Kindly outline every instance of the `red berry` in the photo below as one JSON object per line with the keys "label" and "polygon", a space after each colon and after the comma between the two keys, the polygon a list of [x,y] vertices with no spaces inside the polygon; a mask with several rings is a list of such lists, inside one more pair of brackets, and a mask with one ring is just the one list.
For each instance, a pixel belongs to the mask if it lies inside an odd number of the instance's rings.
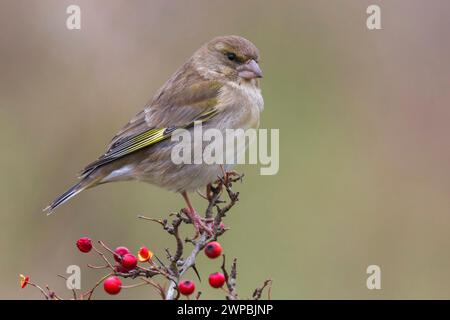
{"label": "red berry", "polygon": [[205,254],[210,258],[212,259],[216,258],[220,256],[222,252],[222,248],[220,244],[221,243],[215,242],[217,241],[212,241],[207,244],[204,250]]}
{"label": "red berry", "polygon": [[76,243],[77,246],[80,251],[84,253],[90,252],[92,248],[92,243],[90,238],[86,237],[81,237],[83,238],[78,239]]}
{"label": "red berry", "polygon": [[26,286],[29,282],[30,279],[29,276],[26,276],[21,274],[19,275],[20,279],[20,286],[22,289],[26,287]]}
{"label": "red berry", "polygon": [[187,280],[183,280],[178,284],[178,288],[181,294],[186,295],[186,296],[191,294],[194,292],[195,288],[195,284],[193,281]]}
{"label": "red berry", "polygon": [[114,250],[115,254],[114,253],[114,258],[117,262],[121,262],[122,256],[131,252],[128,249],[128,248],[121,246],[119,246]]}
{"label": "red berry", "polygon": [[138,252],[138,258],[140,262],[146,262],[150,260],[153,256],[153,254],[148,248],[144,246],[145,247],[141,247]]}
{"label": "red berry", "polygon": [[109,294],[114,295],[118,294],[121,290],[122,283],[120,279],[116,276],[110,276],[112,277],[108,277],[104,282],[104,290]]}
{"label": "red berry", "polygon": [[122,265],[118,264],[117,263],[114,267],[114,269],[116,272],[123,273],[128,273],[129,270],[125,269]]}
{"label": "red berry", "polygon": [[223,286],[225,282],[225,278],[224,274],[220,273],[221,272],[217,272],[210,275],[208,279],[210,285],[214,288],[219,288]]}
{"label": "red berry", "polygon": [[135,269],[137,265],[138,261],[136,257],[132,254],[128,253],[122,256],[121,266],[126,269],[129,270]]}

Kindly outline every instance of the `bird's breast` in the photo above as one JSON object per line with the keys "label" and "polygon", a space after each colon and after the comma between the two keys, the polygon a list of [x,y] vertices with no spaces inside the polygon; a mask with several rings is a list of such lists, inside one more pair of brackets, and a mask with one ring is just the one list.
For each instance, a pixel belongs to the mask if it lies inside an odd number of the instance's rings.
{"label": "bird's breast", "polygon": [[245,81],[241,83],[231,82],[231,81],[222,87],[219,97],[218,109],[222,109],[223,112],[228,115],[221,124],[226,128],[231,129],[241,129],[255,128],[259,127],[260,114],[264,108],[264,104],[260,89],[259,89],[253,81]]}

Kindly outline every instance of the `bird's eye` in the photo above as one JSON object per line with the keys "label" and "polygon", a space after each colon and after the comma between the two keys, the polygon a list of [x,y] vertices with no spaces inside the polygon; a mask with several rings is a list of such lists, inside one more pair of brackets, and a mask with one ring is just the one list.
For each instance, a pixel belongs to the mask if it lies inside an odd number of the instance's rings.
{"label": "bird's eye", "polygon": [[226,54],[227,57],[230,61],[234,61],[236,58],[236,54],[232,53],[233,52],[229,52],[227,53]]}

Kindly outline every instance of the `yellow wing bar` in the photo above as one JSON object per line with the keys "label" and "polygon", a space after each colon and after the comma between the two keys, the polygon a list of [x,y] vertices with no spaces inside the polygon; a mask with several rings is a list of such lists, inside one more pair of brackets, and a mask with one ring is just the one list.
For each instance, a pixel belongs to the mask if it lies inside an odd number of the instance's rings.
{"label": "yellow wing bar", "polygon": [[166,128],[152,128],[129,138],[118,144],[98,159],[86,167],[81,174],[81,176],[88,174],[98,167],[111,162],[134,152],[153,145],[170,137],[173,131],[177,129],[192,127],[195,122],[205,122],[215,116],[219,112],[215,109],[211,109],[201,114],[193,121],[182,126]]}

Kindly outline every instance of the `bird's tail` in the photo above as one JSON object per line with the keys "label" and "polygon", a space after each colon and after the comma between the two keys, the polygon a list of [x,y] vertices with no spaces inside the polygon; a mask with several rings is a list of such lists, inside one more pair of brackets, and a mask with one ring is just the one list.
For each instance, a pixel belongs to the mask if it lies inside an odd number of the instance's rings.
{"label": "bird's tail", "polygon": [[43,211],[50,215],[56,208],[81,192],[87,189],[96,185],[103,177],[96,177],[86,176],[79,182],[73,186],[54,200],[51,204],[46,207]]}

